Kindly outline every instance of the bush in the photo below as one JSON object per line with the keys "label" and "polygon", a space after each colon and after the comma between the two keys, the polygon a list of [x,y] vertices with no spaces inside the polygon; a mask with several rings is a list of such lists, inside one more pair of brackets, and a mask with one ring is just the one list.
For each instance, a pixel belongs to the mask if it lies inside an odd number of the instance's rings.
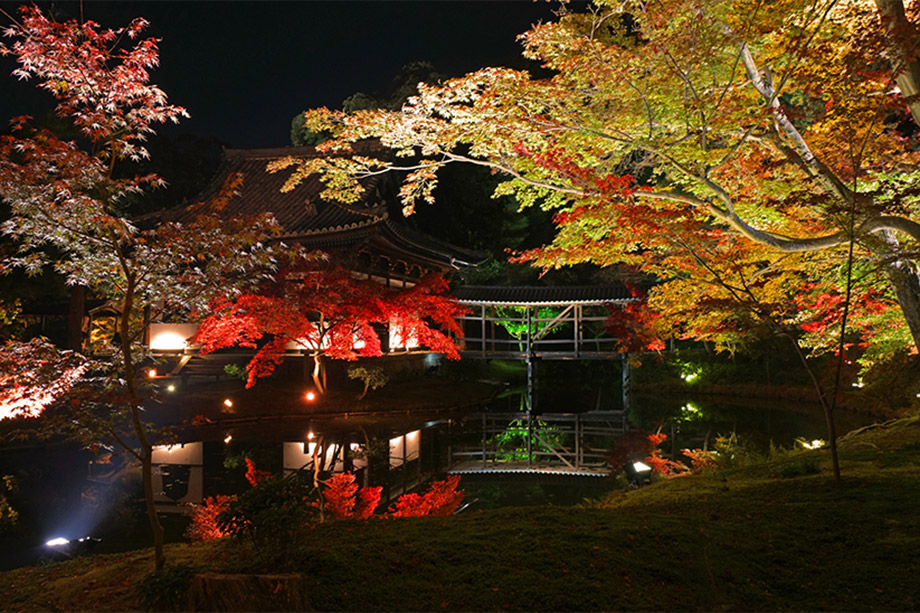
{"label": "bush", "polygon": [[249,490],[230,500],[226,510],[218,514],[217,522],[220,529],[230,535],[257,541],[272,540],[282,541],[301,529],[315,517],[317,510],[315,503],[310,500],[316,496],[312,484],[307,484],[299,473],[284,477],[272,476],[263,478]]}
{"label": "bush", "polygon": [[327,487],[323,494],[326,507],[336,519],[367,519],[371,517],[379,503],[383,487],[371,487],[358,489],[354,473],[335,473],[327,482]]}
{"label": "bush", "polygon": [[203,541],[217,539],[228,535],[220,526],[218,520],[219,514],[227,511],[233,497],[224,495],[219,495],[207,498],[200,504],[188,504],[190,523],[185,532],[185,536],[192,541]]}
{"label": "bush", "polygon": [[399,497],[396,502],[390,510],[391,517],[398,517],[446,516],[452,514],[458,509],[464,498],[464,491],[455,489],[459,486],[460,479],[459,475],[449,475],[446,479],[431,483],[427,492],[421,495],[414,493],[405,494]]}
{"label": "bush", "polygon": [[784,466],[779,473],[781,478],[790,478],[819,473],[820,471],[818,458],[810,456],[805,457],[794,463]]}
{"label": "bush", "polygon": [[136,588],[141,607],[147,611],[180,611],[185,609],[185,599],[192,577],[196,571],[192,567],[184,565],[179,565],[151,573],[139,583]]}

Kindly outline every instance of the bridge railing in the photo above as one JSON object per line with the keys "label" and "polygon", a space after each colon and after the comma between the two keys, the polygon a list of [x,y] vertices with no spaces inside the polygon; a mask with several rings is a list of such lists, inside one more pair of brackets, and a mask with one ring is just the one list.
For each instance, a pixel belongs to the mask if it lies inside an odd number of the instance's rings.
{"label": "bridge railing", "polygon": [[[625,411],[594,411],[585,413],[544,413],[529,416],[525,413],[481,413],[467,416],[465,420],[467,431],[467,444],[453,444],[450,451],[452,470],[456,472],[472,471],[476,472],[523,469],[540,469],[582,472],[607,472],[607,454],[615,442],[627,429]],[[474,429],[479,436],[478,444],[471,444]]]}

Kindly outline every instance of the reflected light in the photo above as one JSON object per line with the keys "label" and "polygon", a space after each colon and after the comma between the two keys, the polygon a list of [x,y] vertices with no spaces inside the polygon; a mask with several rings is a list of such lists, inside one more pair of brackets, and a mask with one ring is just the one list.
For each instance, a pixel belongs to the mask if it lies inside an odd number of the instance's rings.
{"label": "reflected light", "polygon": [[232,407],[233,405],[233,401],[228,398],[226,399],[224,399],[223,404],[227,407]]}
{"label": "reflected light", "polygon": [[230,443],[232,439],[232,435],[231,434],[227,434],[227,435],[223,440],[223,441],[225,444],[229,444]]}
{"label": "reflected light", "polygon": [[167,391],[171,392],[175,391],[175,386],[171,384],[167,386]]}
{"label": "reflected light", "polygon": [[150,369],[147,374],[149,378],[156,378],[157,374],[157,370],[155,369]]}
{"label": "reflected light", "polygon": [[305,394],[305,398],[307,401],[311,401],[315,400],[316,396],[316,394],[312,391],[310,391]]}

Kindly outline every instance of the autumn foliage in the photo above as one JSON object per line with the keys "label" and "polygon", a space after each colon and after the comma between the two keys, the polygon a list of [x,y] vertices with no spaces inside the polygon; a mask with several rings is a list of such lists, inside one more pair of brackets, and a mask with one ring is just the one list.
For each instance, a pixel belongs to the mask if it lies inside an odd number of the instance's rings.
{"label": "autumn foliage", "polygon": [[218,515],[226,510],[233,497],[224,495],[218,495],[204,499],[200,505],[196,504],[188,505],[188,514],[190,523],[185,532],[185,537],[192,541],[205,541],[224,537],[228,535],[220,526],[218,522]]}
{"label": "autumn foliage", "polygon": [[[307,517],[313,517],[319,501],[302,488],[284,484],[282,479],[257,468],[254,462],[246,457],[246,478],[253,487],[243,497],[220,495],[207,498],[199,505],[188,504],[190,524],[184,535],[192,541],[210,540],[234,534],[251,534],[268,516],[270,521],[302,521]],[[365,520],[372,518],[380,502],[383,487],[378,486],[359,488],[354,472],[333,473],[325,482],[319,493],[325,507],[336,520],[354,519]],[[387,512],[386,517],[448,516],[458,509],[464,497],[463,491],[458,489],[461,477],[452,475],[443,480],[432,482],[423,494],[411,493],[401,495]],[[240,498],[246,498],[245,504],[239,504]],[[273,513],[274,509],[282,509],[280,513]]]}
{"label": "autumn foliage", "polygon": [[280,271],[257,291],[221,298],[212,304],[213,313],[199,327],[195,341],[201,343],[201,354],[225,347],[238,346],[254,348],[257,352],[248,365],[248,386],[253,386],[258,378],[268,375],[283,361],[287,346],[291,344],[313,355],[315,366],[313,375],[318,391],[326,391],[324,358],[351,360],[382,355],[381,339],[375,326],[389,326],[390,336],[396,335],[406,344],[413,342],[432,351],[443,353],[449,358],[457,359],[459,355],[451,334],[462,334],[455,319],[466,310],[447,294],[448,284],[441,276],[429,275],[408,288],[390,288],[367,278],[359,278],[345,267],[310,261]]}
{"label": "autumn foliage", "polygon": [[463,490],[457,490],[460,480],[459,475],[449,475],[444,480],[432,482],[426,492],[422,494],[410,493],[400,496],[390,510],[390,516],[397,518],[404,517],[445,516],[450,515],[458,509],[464,498]]}
{"label": "autumn foliage", "polygon": [[371,517],[379,503],[383,487],[372,487],[358,488],[355,475],[351,473],[335,473],[326,483],[326,488],[322,491],[326,507],[336,519],[367,519]]}

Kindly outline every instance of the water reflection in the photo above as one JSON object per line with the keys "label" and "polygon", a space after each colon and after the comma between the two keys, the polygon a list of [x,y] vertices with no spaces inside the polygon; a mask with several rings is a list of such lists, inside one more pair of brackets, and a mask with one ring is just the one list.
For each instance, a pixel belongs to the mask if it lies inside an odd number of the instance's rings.
{"label": "water reflection", "polygon": [[[721,396],[633,394],[629,422],[638,429],[665,432],[675,449],[711,447],[716,437],[728,437],[733,435],[747,447],[760,452],[768,451],[770,446],[793,447],[797,439],[811,440],[828,438],[821,406],[816,403],[783,399],[770,400]],[[838,433],[842,434],[873,422],[871,415],[839,410],[834,413]]]}

